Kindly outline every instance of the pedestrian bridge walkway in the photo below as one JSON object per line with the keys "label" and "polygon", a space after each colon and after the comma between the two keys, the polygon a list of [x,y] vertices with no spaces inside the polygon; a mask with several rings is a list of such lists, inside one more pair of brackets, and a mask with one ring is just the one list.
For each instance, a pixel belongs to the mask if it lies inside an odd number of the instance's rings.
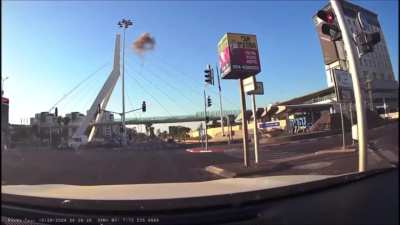
{"label": "pedestrian bridge walkway", "polygon": [[[169,116],[150,117],[136,118],[126,118],[126,124],[131,125],[143,124],[147,124],[151,123],[153,124],[168,123],[189,122],[204,121],[204,113],[197,113],[193,115]],[[210,122],[212,120],[220,120],[220,116],[219,112],[208,112],[207,114],[209,118]],[[224,111],[222,116],[232,115],[236,117],[239,113],[239,111]],[[106,125],[111,124],[120,123],[120,120],[114,120],[116,121],[104,122],[96,123],[96,125]]]}

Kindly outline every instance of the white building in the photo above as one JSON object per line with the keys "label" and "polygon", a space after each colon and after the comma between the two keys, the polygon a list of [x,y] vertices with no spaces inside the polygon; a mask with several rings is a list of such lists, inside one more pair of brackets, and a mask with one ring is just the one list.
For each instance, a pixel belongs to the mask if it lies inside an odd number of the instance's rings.
{"label": "white building", "polygon": [[[383,32],[378,20],[378,15],[366,9],[346,1],[341,1],[346,25],[351,33],[357,32],[357,13],[360,12],[364,14],[367,19],[367,32],[380,32],[381,41],[375,45],[373,51],[364,55],[361,59],[357,58],[356,65],[360,71],[359,78],[364,91],[364,95],[370,110],[376,110],[382,107],[386,103],[390,111],[398,111],[398,90],[399,86],[398,81],[395,80],[389,54]],[[315,15],[313,18],[319,36],[324,58],[327,83],[328,87],[334,86],[334,82],[332,69],[338,69],[348,71],[347,59],[347,55],[344,49],[344,43],[342,40],[331,42],[327,36],[321,33],[321,27],[322,21]],[[321,10],[332,11],[330,4],[328,4]]]}

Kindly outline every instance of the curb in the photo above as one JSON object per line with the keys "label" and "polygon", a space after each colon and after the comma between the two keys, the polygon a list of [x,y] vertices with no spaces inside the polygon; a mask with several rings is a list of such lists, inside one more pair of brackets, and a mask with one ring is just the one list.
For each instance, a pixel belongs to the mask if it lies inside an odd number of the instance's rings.
{"label": "curb", "polygon": [[271,160],[271,162],[278,163],[286,163],[304,159],[311,158],[315,156],[318,156],[328,154],[345,153],[349,153],[356,152],[356,150],[354,149],[351,149],[347,150],[326,150],[318,151],[314,153],[304,154],[305,155],[296,156],[288,158]]}
{"label": "curb", "polygon": [[347,150],[325,150],[299,156],[296,156],[288,158],[282,159],[270,160],[269,163],[276,164],[269,168],[253,168],[253,170],[241,172],[237,173],[238,172],[233,172],[227,169],[224,169],[215,165],[211,165],[204,168],[204,170],[210,173],[226,178],[230,178],[242,176],[254,175],[268,170],[272,170],[281,168],[285,168],[287,167],[286,163],[290,163],[299,160],[301,160],[314,157],[328,154],[347,153],[351,153],[356,152],[356,149],[351,149]]}
{"label": "curb", "polygon": [[230,171],[214,166],[208,166],[205,168],[205,172],[206,171],[213,174],[226,178],[231,178],[236,176],[236,173]]}

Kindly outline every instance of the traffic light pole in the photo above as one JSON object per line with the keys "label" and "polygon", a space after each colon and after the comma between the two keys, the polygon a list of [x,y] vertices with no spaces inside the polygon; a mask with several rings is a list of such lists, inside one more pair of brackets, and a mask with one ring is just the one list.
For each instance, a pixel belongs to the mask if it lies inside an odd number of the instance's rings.
{"label": "traffic light pole", "polygon": [[249,166],[249,162],[248,143],[248,128],[246,118],[245,116],[246,112],[246,106],[245,93],[244,91],[243,78],[239,79],[240,95],[241,104],[242,122],[242,126],[243,146],[243,153],[244,167],[248,167]]}
{"label": "traffic light pole", "polygon": [[218,86],[219,94],[220,110],[221,126],[222,135],[225,136],[224,129],[224,122],[223,117],[222,102],[221,89],[220,82],[220,78],[218,66],[216,68],[217,72],[217,76]]}
{"label": "traffic light pole", "polygon": [[349,31],[346,26],[342,7],[339,0],[330,0],[332,8],[336,15],[339,25],[341,29],[345,49],[349,57],[348,64],[349,62],[349,71],[351,75],[353,85],[355,100],[355,106],[357,117],[357,122],[359,146],[359,153],[358,151],[359,158],[358,162],[359,172],[364,172],[367,168],[367,145],[366,114],[363,99],[363,95],[360,84],[358,76],[359,75],[358,70],[356,63],[356,58],[358,55],[354,47],[352,37]]}
{"label": "traffic light pole", "polygon": [[205,121],[205,151],[209,150],[208,149],[208,141],[207,126],[207,103],[206,92],[204,89],[204,105]]}

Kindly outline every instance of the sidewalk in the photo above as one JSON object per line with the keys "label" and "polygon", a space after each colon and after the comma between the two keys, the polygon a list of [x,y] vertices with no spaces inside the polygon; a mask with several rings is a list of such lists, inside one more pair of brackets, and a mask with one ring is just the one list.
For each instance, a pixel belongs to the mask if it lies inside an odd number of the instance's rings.
{"label": "sidewalk", "polygon": [[[262,176],[291,175],[337,175],[358,172],[358,154],[355,148],[350,148],[343,150],[340,148],[335,148],[304,155],[262,162],[256,165],[252,163],[248,168],[245,168],[242,163],[235,163],[212,165],[205,168],[205,171],[224,178]],[[398,166],[398,153],[382,150],[374,151],[370,149],[368,151],[368,170],[389,168]]]}

